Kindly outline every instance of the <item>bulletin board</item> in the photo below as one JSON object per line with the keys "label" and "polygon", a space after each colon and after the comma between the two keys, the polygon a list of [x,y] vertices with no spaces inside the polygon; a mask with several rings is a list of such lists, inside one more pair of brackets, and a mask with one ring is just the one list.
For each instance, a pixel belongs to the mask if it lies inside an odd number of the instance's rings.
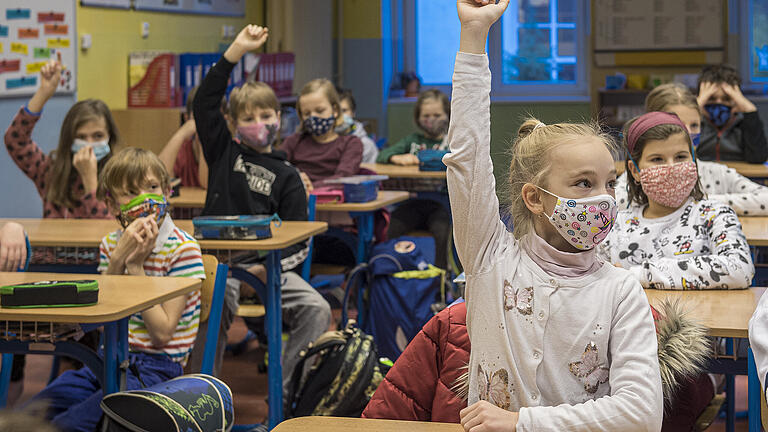
{"label": "bulletin board", "polygon": [[74,93],[76,84],[76,53],[75,0],[3,0],[0,9],[0,50],[0,97],[8,97],[32,95],[39,86],[39,71],[48,60],[55,58],[60,53],[65,68],[57,93]]}
{"label": "bulletin board", "polygon": [[724,49],[725,31],[723,13],[723,0],[649,1],[625,0],[594,0],[592,10],[594,21],[595,52],[640,51],[679,50],[720,50]]}

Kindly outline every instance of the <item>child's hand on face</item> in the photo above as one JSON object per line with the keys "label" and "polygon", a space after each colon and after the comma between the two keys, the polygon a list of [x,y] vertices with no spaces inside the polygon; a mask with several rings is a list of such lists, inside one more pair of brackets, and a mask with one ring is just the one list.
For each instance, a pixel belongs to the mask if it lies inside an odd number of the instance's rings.
{"label": "child's hand on face", "polygon": [[730,97],[734,104],[733,109],[735,112],[739,112],[746,113],[753,112],[757,110],[756,106],[744,96],[741,90],[738,86],[726,83],[721,83],[720,86],[726,94]]}
{"label": "child's hand on face", "polygon": [[93,192],[97,189],[98,183],[98,162],[95,156],[92,146],[87,146],[82,148],[74,154],[72,163],[79,174],[85,187],[86,193]]}
{"label": "child's hand on face", "polygon": [[129,251],[125,261],[126,267],[131,274],[143,274],[143,264],[154,248],[159,229],[154,218],[150,216],[139,218],[132,223],[129,227],[136,225],[130,235],[136,243],[131,251]]}
{"label": "child's hand on face", "polygon": [[4,225],[0,232],[0,271],[14,272],[23,266],[27,256],[26,241],[23,227],[17,223],[9,222]]}
{"label": "child's hand on face", "polygon": [[465,431],[500,432],[512,432],[516,431],[516,424],[520,413],[508,411],[486,401],[480,401],[460,411],[460,421]]}
{"label": "child's hand on face", "polygon": [[707,82],[705,81],[700,83],[699,93],[697,97],[697,101],[701,111],[707,113],[704,110],[705,105],[706,105],[711,97],[718,91],[719,87],[719,83]]}
{"label": "child's hand on face", "polygon": [[40,89],[46,93],[49,97],[53,95],[58,87],[61,79],[61,75],[63,68],[61,61],[61,54],[57,53],[57,60],[50,60],[41,68],[40,73],[41,77],[40,82]]}
{"label": "child's hand on face", "polygon": [[390,163],[397,165],[405,166],[414,165],[418,165],[419,163],[418,157],[416,155],[409,153],[405,153],[407,154],[394,155],[390,157]]}

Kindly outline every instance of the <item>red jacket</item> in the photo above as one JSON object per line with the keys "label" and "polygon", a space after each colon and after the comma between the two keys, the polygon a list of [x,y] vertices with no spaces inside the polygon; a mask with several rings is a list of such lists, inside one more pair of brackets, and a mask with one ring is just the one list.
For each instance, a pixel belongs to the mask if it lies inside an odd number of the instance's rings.
{"label": "red jacket", "polygon": [[459,411],[467,406],[466,401],[459,398],[451,389],[458,381],[459,376],[465,371],[469,360],[470,343],[466,327],[466,305],[462,302],[445,309],[430,320],[408,345],[379,386],[363,413],[362,417],[369,418],[460,423]]}

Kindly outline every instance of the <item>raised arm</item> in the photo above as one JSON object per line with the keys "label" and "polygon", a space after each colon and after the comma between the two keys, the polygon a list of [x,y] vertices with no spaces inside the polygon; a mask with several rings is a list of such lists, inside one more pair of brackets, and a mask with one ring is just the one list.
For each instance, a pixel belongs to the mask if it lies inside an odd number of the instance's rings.
{"label": "raised arm", "polygon": [[490,98],[491,76],[484,50],[490,25],[500,17],[509,1],[502,1],[496,4],[474,0],[463,0],[458,2],[459,16],[462,23],[460,46],[454,69],[450,127],[446,138],[451,152],[443,158],[447,168],[447,181],[454,224],[454,236],[460,260],[468,274],[479,273],[502,248],[507,240],[512,238],[501,221],[499,215],[499,202],[496,193],[490,150]]}

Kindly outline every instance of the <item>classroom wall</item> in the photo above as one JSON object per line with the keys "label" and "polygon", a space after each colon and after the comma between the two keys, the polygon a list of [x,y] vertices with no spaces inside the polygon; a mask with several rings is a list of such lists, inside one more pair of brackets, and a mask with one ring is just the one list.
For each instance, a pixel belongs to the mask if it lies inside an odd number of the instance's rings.
{"label": "classroom wall", "polygon": [[[570,121],[582,121],[590,119],[590,104],[586,102],[528,103],[491,102],[491,154],[494,165],[494,175],[496,179],[497,191],[501,192],[506,181],[505,177],[508,171],[509,159],[507,152],[510,142],[515,136],[519,127],[527,116],[532,116],[548,124],[552,123]],[[415,99],[404,99],[395,101],[390,101],[387,112],[388,120],[387,137],[390,144],[417,130],[413,117],[413,108],[415,104]],[[503,202],[503,194],[499,193],[500,199]]]}

